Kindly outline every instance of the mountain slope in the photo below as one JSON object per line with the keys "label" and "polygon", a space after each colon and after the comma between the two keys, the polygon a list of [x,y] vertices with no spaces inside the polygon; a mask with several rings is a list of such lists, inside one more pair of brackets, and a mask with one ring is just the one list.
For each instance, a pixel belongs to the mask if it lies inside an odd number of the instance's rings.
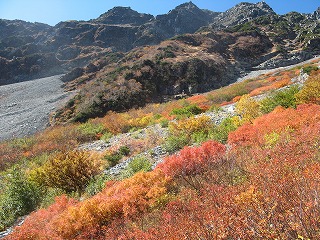
{"label": "mountain slope", "polygon": [[16,82],[45,75],[51,75],[64,72],[71,68],[85,66],[89,61],[97,58],[109,52],[127,51],[137,46],[156,44],[177,34],[188,33],[193,33],[200,27],[208,25],[214,13],[201,10],[191,3],[187,3],[179,6],[167,14],[160,15],[155,18],[151,15],[147,14],[141,14],[129,8],[117,7],[110,10],[96,19],[88,21],[71,21],[61,22],[53,27],[43,24],[18,21],[1,20],[0,47],[0,59],[2,67],[0,81],[0,85]]}
{"label": "mountain slope", "polygon": [[[34,78],[68,72],[75,67],[84,67],[91,61],[112,52],[126,52],[138,46],[153,45],[158,44],[162,41],[180,34],[193,33],[199,29],[208,26],[214,29],[221,29],[250,21],[260,17],[269,16],[278,16],[266,3],[260,2],[256,4],[242,3],[223,13],[214,12],[200,9],[191,2],[180,5],[166,14],[155,16],[139,13],[129,8],[121,7],[113,8],[96,19],[88,21],[71,21],[61,22],[53,27],[44,24],[19,21],[0,20],[0,60],[2,68],[0,70],[0,85],[23,81]],[[303,18],[308,18],[310,24],[307,29],[312,28],[312,23],[316,24],[319,15],[316,10],[313,14],[306,15],[302,14]],[[312,40],[315,47],[318,40]]]}
{"label": "mountain slope", "polygon": [[[159,45],[134,49],[111,63],[102,59],[91,63],[90,68],[76,69],[64,78],[69,89],[77,88],[82,89],[72,103],[57,113],[56,118],[59,122],[72,119],[78,121],[84,121],[90,117],[101,116],[110,110],[117,111],[122,111],[132,107],[140,107],[146,103],[164,101],[182,93],[192,94],[205,91],[227,85],[233,82],[242,74],[253,69],[268,69],[295,64],[308,59],[320,53],[318,42],[319,38],[319,25],[312,16],[292,12],[282,16],[274,14],[267,14],[245,23],[233,26],[217,31],[214,26],[201,28],[194,34],[181,35],[163,42]],[[91,72],[91,66],[99,70]],[[252,6],[252,4],[244,4],[244,6]]]}
{"label": "mountain slope", "polygon": [[[79,94],[69,103],[67,107],[56,113],[55,118],[61,120],[72,119],[78,121],[84,121],[91,117],[102,116],[109,110],[118,111],[124,110],[134,107],[139,107],[149,102],[161,102],[182,93],[191,94],[202,92],[228,85],[236,80],[241,70],[250,68],[264,61],[264,55],[270,52],[273,46],[272,42],[263,34],[254,31],[246,33],[206,32],[179,36],[171,40],[164,41],[160,45],[139,48],[132,50],[115,63],[107,64],[98,71],[91,72],[84,68],[81,75],[71,82],[68,74],[64,79],[69,80],[66,84],[68,89],[81,88]],[[99,64],[99,61],[91,64]]]}

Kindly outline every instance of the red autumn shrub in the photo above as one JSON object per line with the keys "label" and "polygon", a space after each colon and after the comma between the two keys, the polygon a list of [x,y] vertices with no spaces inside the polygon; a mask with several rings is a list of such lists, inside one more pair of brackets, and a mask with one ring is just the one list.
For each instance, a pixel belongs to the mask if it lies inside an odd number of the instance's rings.
{"label": "red autumn shrub", "polygon": [[285,109],[281,107],[277,107],[274,111],[268,114],[262,116],[254,120],[252,125],[245,125],[241,127],[235,131],[230,133],[228,140],[229,144],[245,145],[254,144],[260,144],[265,142],[265,135],[274,132],[280,132],[290,128],[293,131],[299,128],[304,125],[308,125],[311,121],[315,122],[320,120],[320,105],[299,105],[296,110],[291,108]]}
{"label": "red autumn shrub", "polygon": [[188,146],[183,149],[176,155],[170,156],[165,159],[164,163],[158,166],[165,174],[172,177],[176,177],[186,175],[186,176],[191,175],[195,175],[205,171],[208,166],[217,162],[222,158],[226,150],[225,146],[217,142],[213,141],[208,141],[204,143],[199,147],[188,147]]}
{"label": "red autumn shrub", "polygon": [[64,239],[56,235],[55,229],[53,225],[47,224],[53,219],[58,216],[69,207],[73,206],[78,202],[73,199],[69,199],[64,195],[55,199],[55,203],[46,209],[41,209],[29,215],[21,226],[15,228],[13,233],[7,238],[10,239]]}

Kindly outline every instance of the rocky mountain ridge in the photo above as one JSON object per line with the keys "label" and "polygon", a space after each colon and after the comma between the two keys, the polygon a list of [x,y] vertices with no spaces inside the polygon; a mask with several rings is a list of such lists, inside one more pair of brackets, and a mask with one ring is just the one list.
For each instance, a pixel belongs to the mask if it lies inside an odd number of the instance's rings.
{"label": "rocky mountain ridge", "polygon": [[233,7],[225,12],[224,12],[220,14],[215,18],[213,23],[211,25],[215,28],[223,28],[233,26],[247,22],[252,20],[258,17],[268,15],[277,15],[270,6],[263,1],[256,4],[255,4],[244,2],[242,2]]}
{"label": "rocky mountain ridge", "polygon": [[[99,16],[98,18],[87,21],[71,21],[61,22],[54,26],[38,23],[30,23],[18,20],[0,20],[0,85],[51,75],[68,72],[75,67],[84,67],[91,61],[110,53],[119,52],[126,52],[138,46],[153,45],[158,44],[162,41],[180,34],[194,33],[201,28],[208,26],[214,29],[222,29],[252,20],[262,16],[276,15],[272,9],[263,1],[256,4],[248,3],[241,3],[223,13],[200,9],[190,1],[179,6],[165,14],[155,16],[139,13],[127,7],[116,7]],[[312,14],[304,15],[304,18],[319,19],[319,9]]]}

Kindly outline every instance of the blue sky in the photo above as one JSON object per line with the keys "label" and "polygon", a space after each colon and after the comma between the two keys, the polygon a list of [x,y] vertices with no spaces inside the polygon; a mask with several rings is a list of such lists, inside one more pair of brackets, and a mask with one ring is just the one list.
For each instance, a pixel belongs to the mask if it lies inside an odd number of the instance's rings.
{"label": "blue sky", "polygon": [[[137,11],[143,13],[149,13],[155,15],[166,13],[178,5],[187,1],[188,0],[155,0],[151,1],[145,0],[65,0],[0,0],[0,18],[5,19],[19,19],[32,22],[41,22],[54,25],[61,21],[70,20],[87,20],[99,17],[99,15],[116,6],[128,6]],[[310,13],[316,10],[320,5],[320,0],[265,0],[277,13],[282,14],[292,11],[296,11],[304,13]],[[193,0],[193,3],[199,7],[215,11],[224,11],[245,0]],[[245,2],[257,3],[260,0],[252,1],[249,0]]]}

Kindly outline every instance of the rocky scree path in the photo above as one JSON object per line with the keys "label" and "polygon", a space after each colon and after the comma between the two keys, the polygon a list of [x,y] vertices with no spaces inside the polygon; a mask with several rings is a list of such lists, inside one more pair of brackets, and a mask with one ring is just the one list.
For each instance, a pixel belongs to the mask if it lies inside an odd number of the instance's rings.
{"label": "rocky scree path", "polygon": [[[152,136],[163,142],[167,138],[168,134],[168,128],[159,126],[159,124],[148,126],[149,127],[130,133],[126,133],[117,135],[111,138],[106,142],[102,140],[92,142],[83,144],[79,148],[79,149],[87,151],[105,152],[114,148],[114,146],[123,146],[128,144],[134,139],[144,139],[149,138]],[[138,157],[146,157],[151,162],[153,170],[159,163],[161,163],[168,154],[164,146],[160,145],[155,145],[150,148],[128,158],[111,168],[105,170],[104,173],[106,174],[115,176],[120,174],[122,170],[126,168],[131,161]],[[235,105],[231,104],[221,108],[221,110],[214,112],[208,112],[197,115],[194,117],[206,116],[210,117],[211,121],[216,124],[220,124],[224,119],[229,117],[235,115],[234,106]]]}
{"label": "rocky scree path", "polygon": [[319,61],[320,60],[320,56],[316,56],[316,57],[310,59],[299,63],[286,66],[269,69],[265,69],[255,70],[245,74],[245,75],[237,79],[237,82],[241,82],[245,80],[250,79],[256,78],[261,75],[266,74],[275,73],[275,72],[287,70],[301,65],[310,63],[317,60]]}
{"label": "rocky scree path", "polygon": [[60,79],[62,75],[57,75],[51,77],[43,78],[19,83],[0,86],[0,141],[20,137],[31,135],[46,128],[49,123],[49,116],[51,112],[61,105],[66,102],[68,98],[72,96],[75,92],[65,92],[63,88],[63,83]]}

